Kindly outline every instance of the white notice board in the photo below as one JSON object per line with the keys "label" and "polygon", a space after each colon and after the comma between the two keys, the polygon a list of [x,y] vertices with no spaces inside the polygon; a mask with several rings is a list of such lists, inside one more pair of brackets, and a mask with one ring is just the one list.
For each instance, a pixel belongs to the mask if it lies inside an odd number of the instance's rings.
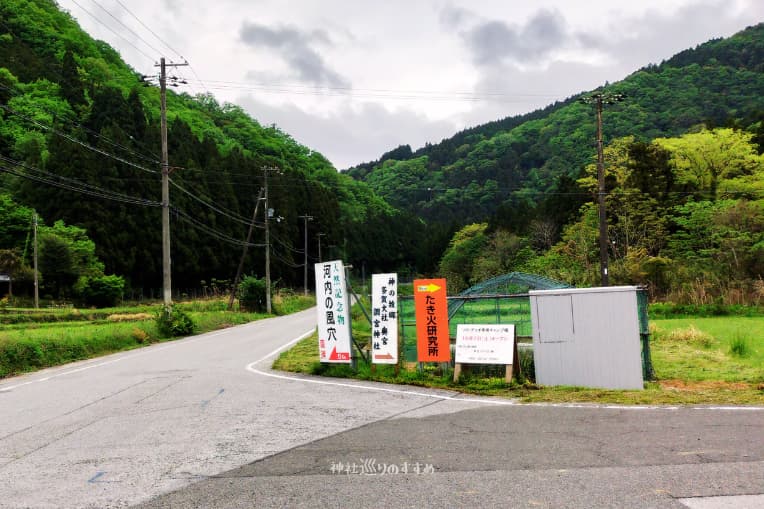
{"label": "white notice board", "polygon": [[455,351],[455,362],[463,364],[514,364],[514,350],[515,328],[514,324],[458,324]]}

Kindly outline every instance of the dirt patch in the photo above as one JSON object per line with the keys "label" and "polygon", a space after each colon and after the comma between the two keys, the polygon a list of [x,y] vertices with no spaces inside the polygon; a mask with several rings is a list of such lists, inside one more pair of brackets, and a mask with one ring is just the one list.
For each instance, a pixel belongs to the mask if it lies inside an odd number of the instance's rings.
{"label": "dirt patch", "polygon": [[113,314],[108,316],[106,320],[114,322],[137,321],[151,319],[152,315],[145,313],[137,313],[133,314]]}
{"label": "dirt patch", "polygon": [[662,380],[658,382],[662,389],[669,390],[695,392],[695,391],[718,390],[749,390],[753,388],[751,384],[743,382],[709,381],[694,381],[672,380]]}

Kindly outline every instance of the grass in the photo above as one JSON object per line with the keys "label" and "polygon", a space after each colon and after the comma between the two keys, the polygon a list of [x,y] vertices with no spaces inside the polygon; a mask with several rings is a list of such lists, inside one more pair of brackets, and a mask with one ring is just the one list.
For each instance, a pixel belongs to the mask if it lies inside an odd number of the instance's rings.
{"label": "grass", "polygon": [[764,317],[735,316],[727,317],[677,318],[653,321],[652,357],[657,376],[661,380],[678,380],[686,384],[692,382],[724,382],[732,384],[764,384]]}
{"label": "grass", "polygon": [[[458,382],[453,382],[451,370],[428,366],[422,373],[413,368],[401,369],[397,377],[392,366],[377,366],[374,371],[360,360],[356,373],[348,365],[332,365],[319,363],[316,335],[299,342],[291,349],[282,353],[273,365],[274,369],[309,374],[449,389],[471,394],[515,398],[523,402],[579,403],[596,403],[642,405],[764,405],[764,316],[747,316],[739,314],[735,316],[661,319],[652,321],[652,357],[658,380],[646,383],[643,391],[608,390],[573,387],[539,387],[523,377],[508,384],[504,381],[503,372],[498,374],[489,371],[485,377],[475,373],[463,375]],[[362,319],[354,316],[354,325]]]}
{"label": "grass", "polygon": [[[13,322],[0,325],[0,378],[106,354],[140,347],[147,344],[166,340],[159,337],[154,320],[154,312],[162,306],[143,306],[80,311],[74,309],[56,310],[51,321]],[[187,312],[194,322],[196,334],[259,320],[268,316],[262,313],[247,313],[236,310],[227,312],[227,301],[223,299],[210,299],[202,301],[176,302],[176,308]],[[314,305],[313,298],[286,294],[274,297],[274,314],[288,314]],[[37,319],[52,313],[46,312],[36,315]],[[73,320],[63,321],[72,317],[77,317]]]}

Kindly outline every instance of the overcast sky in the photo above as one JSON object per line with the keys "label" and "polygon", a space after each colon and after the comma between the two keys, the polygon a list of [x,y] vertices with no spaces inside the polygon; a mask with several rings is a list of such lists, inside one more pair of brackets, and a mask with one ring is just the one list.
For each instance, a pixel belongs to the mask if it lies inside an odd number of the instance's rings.
{"label": "overcast sky", "polygon": [[378,158],[382,153],[405,143],[416,149],[427,142],[436,143],[463,128],[522,113],[623,78],[646,64],[659,63],[677,52],[717,37],[725,37],[764,20],[763,0],[389,0],[385,1],[337,0],[57,0],[92,36],[109,42],[137,72],[156,74],[153,64],[161,55],[174,62],[188,60],[191,68],[178,68],[177,75],[190,83],[182,89],[190,93],[212,92],[220,102],[238,103],[262,124],[275,124],[298,141],[324,154],[340,169]]}

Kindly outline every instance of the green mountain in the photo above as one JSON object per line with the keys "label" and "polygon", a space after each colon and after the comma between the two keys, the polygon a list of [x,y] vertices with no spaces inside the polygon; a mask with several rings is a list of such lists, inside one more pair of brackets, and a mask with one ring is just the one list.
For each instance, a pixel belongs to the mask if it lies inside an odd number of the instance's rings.
{"label": "green mountain", "polygon": [[[402,146],[384,155],[377,161],[360,165],[347,171],[353,178],[366,182],[392,205],[419,215],[428,221],[461,225],[490,219],[496,225],[524,233],[531,219],[542,217],[554,221],[558,229],[572,218],[580,205],[590,199],[574,183],[584,166],[595,158],[595,115],[592,107],[577,100],[589,94],[582,94],[526,115],[507,118],[465,130],[442,142],[413,151],[409,146]],[[703,125],[710,127],[725,125],[754,130],[761,140],[761,121],[764,116],[764,24],[757,24],[727,39],[717,39],[687,50],[660,64],[641,69],[620,82],[608,85],[597,91],[625,93],[626,101],[606,107],[603,116],[605,142],[626,136],[633,136],[639,141],[649,141],[658,137],[677,136]]]}
{"label": "green mountain", "polygon": [[[35,208],[48,225],[60,220],[84,228],[107,272],[126,276],[134,292],[148,292],[161,286],[160,156],[159,90],[128,66],[108,44],[92,39],[52,0],[4,0],[0,5],[0,193],[20,206]],[[308,227],[309,267],[316,259],[319,239],[323,244],[323,258],[336,257],[383,270],[411,262],[415,237],[422,224],[416,219],[398,212],[373,193],[368,185],[338,173],[324,156],[296,142],[275,126],[263,126],[234,104],[219,104],[210,96],[169,92],[167,96],[171,177],[173,287],[198,289],[201,281],[233,278],[264,177],[263,167],[275,167],[281,171],[269,173],[269,207],[274,209],[272,228],[272,275],[283,285],[302,285],[303,214],[314,216]],[[16,217],[0,217],[0,230],[21,233],[7,238],[1,248],[23,250],[26,224]],[[246,273],[263,275],[264,248],[252,248],[245,267]],[[263,244],[262,230],[257,229],[253,243]],[[261,205],[257,217],[261,226],[264,211]]]}

